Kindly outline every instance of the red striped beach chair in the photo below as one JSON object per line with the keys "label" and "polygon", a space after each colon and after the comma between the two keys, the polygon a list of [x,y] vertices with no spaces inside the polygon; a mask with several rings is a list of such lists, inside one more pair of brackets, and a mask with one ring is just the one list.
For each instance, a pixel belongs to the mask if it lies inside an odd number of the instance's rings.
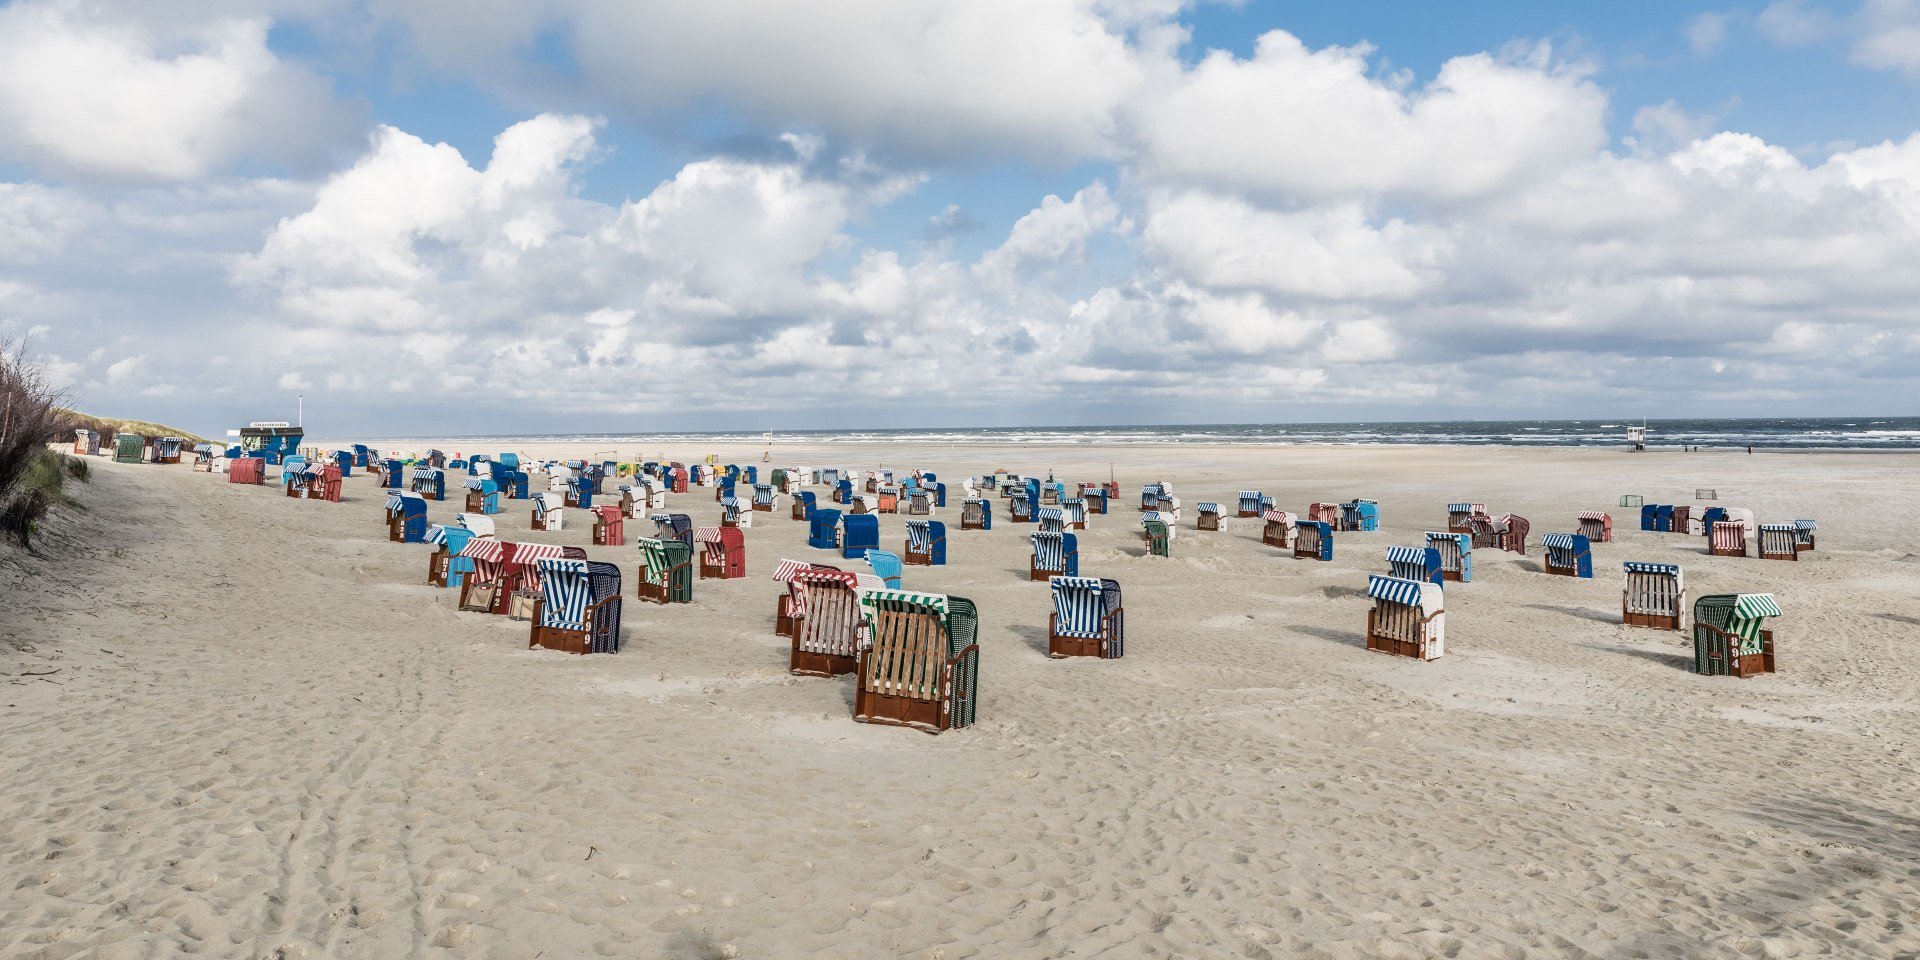
{"label": "red striped beach chair", "polygon": [[[790,587],[794,575],[815,565],[802,561],[781,558],[771,579],[790,588],[779,596],[776,607],[775,632],[777,636],[792,636],[796,620],[803,616],[803,607],[796,607],[793,592]],[[822,567],[830,570],[838,568]]]}
{"label": "red striped beach chair", "polygon": [[1747,547],[1746,528],[1743,523],[1728,521],[1721,521],[1713,523],[1709,538],[1709,552],[1711,556],[1744,557],[1748,555]]}
{"label": "red striped beach chair", "polygon": [[855,573],[815,565],[793,571],[788,579],[791,617],[790,673],[795,675],[831,677],[856,672],[860,629],[865,619],[859,603],[861,584]]}
{"label": "red striped beach chair", "polygon": [[1588,511],[1578,514],[1578,532],[1587,538],[1591,543],[1606,543],[1613,542],[1613,521],[1609,513],[1598,511]]}
{"label": "red striped beach chair", "polygon": [[699,576],[703,579],[733,579],[745,577],[746,555],[744,536],[739,529],[727,527],[707,527],[696,529],[694,539],[701,549]]}
{"label": "red striped beach chair", "polygon": [[1290,549],[1292,532],[1299,518],[1287,511],[1267,510],[1261,515],[1264,522],[1262,544],[1285,550]]}
{"label": "red striped beach chair", "polygon": [[624,518],[620,507],[616,505],[598,505],[590,508],[594,518],[592,532],[592,544],[600,546],[624,546]]}

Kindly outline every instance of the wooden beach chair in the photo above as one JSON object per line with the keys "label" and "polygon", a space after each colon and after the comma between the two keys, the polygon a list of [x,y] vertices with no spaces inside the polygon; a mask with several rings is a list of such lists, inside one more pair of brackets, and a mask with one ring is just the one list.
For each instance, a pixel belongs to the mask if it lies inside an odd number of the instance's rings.
{"label": "wooden beach chair", "polygon": [[1794,523],[1763,523],[1757,525],[1756,532],[1757,550],[1759,558],[1765,560],[1797,560],[1800,552],[1798,545],[1798,529]]}
{"label": "wooden beach chair", "polygon": [[1055,533],[1064,532],[1066,528],[1065,512],[1057,506],[1052,507],[1042,506],[1035,511],[1035,520],[1039,531]]}
{"label": "wooden beach chair", "polygon": [[1709,540],[1709,554],[1713,556],[1744,557],[1748,555],[1745,525],[1739,522],[1727,521],[1719,521],[1712,524]]}
{"label": "wooden beach chair", "polygon": [[542,587],[534,608],[528,648],[545,648],[573,654],[612,653],[619,651],[622,603],[619,567],[613,563],[550,558],[537,561],[536,574]]}
{"label": "wooden beach chair", "polygon": [[1064,516],[1066,529],[1076,531],[1083,531],[1087,529],[1088,515],[1086,498],[1081,497],[1070,497],[1061,499],[1060,506]]}
{"label": "wooden beach chair", "polygon": [[657,513],[650,516],[649,520],[655,524],[655,538],[677,540],[687,545],[690,554],[693,547],[693,535],[694,527],[690,515],[677,513]]}
{"label": "wooden beach chair", "polygon": [[1009,498],[1008,515],[1009,521],[1015,523],[1032,523],[1034,518],[1033,506],[1029,492],[1025,489],[1014,489]]}
{"label": "wooden beach chair", "polygon": [[1794,523],[1796,530],[1796,549],[1802,552],[1809,552],[1814,550],[1816,545],[1817,522],[1812,519],[1796,519]]}
{"label": "wooden beach chair", "polygon": [[791,638],[789,671],[792,675],[830,677],[853,673],[857,668],[860,629],[864,621],[864,614],[859,602],[859,581],[855,574],[828,567],[809,565],[792,572],[788,580],[789,633],[784,634]]}
{"label": "wooden beach chair", "polygon": [[530,530],[551,532],[564,530],[564,509],[556,505],[556,500],[550,499],[551,494],[545,491],[534,493],[530,499]]}
{"label": "wooden beach chair", "polygon": [[992,502],[985,498],[968,498],[962,502],[961,530],[990,530],[992,519]]}
{"label": "wooden beach chair", "polygon": [[1444,580],[1458,582],[1470,582],[1472,578],[1472,544],[1470,534],[1450,532],[1427,532],[1426,537],[1427,546],[1440,550]]}
{"label": "wooden beach chair", "polygon": [[[1262,516],[1270,502],[1259,490],[1243,490],[1238,492],[1236,517],[1241,518],[1257,518]],[[1199,508],[1204,514],[1207,504],[1199,504]],[[1216,527],[1201,527],[1201,529],[1219,529]],[[1218,514],[1218,507],[1216,503],[1214,512]]]}
{"label": "wooden beach chair", "polygon": [[1695,602],[1693,609],[1693,632],[1696,672],[1700,674],[1743,678],[1776,671],[1774,633],[1763,628],[1767,619],[1783,615],[1771,593],[1705,595]]}
{"label": "wooden beach chair", "polygon": [[686,542],[676,539],[642,538],[637,541],[641,556],[640,575],[636,583],[638,599],[663,604],[692,602],[694,574],[691,548]]}
{"label": "wooden beach chair", "polygon": [[932,733],[968,726],[975,721],[978,691],[977,613],[970,599],[945,595],[882,590],[867,592],[862,599],[869,638],[859,653],[854,719],[859,722],[905,726]]}
{"label": "wooden beach chair", "polygon": [[1497,548],[1525,556],[1527,552],[1526,545],[1530,530],[1530,521],[1515,514],[1505,514],[1494,522],[1496,537],[1494,544]]}
{"label": "wooden beach chair", "polygon": [[1682,568],[1678,564],[1628,561],[1623,563],[1624,578],[1623,582],[1622,621],[1625,625],[1665,630],[1681,630],[1685,608],[1685,591]]}
{"label": "wooden beach chair", "polygon": [[1432,583],[1375,574],[1369,576],[1368,595],[1372,602],[1367,621],[1367,649],[1427,661],[1439,658],[1445,654],[1443,590]]}
{"label": "wooden beach chair", "polygon": [[878,587],[888,589],[904,589],[904,565],[900,556],[890,551],[871,549],[866,552],[865,558],[870,571],[869,576],[876,581]]}
{"label": "wooden beach chair", "polygon": [[624,546],[624,518],[619,506],[611,504],[604,504],[589,508],[593,518],[591,541],[596,546]]}
{"label": "wooden beach chair", "polygon": [[464,510],[469,513],[480,513],[491,515],[499,512],[499,489],[497,483],[492,479],[476,477],[468,477],[464,483],[466,491]]}
{"label": "wooden beach chair", "polygon": [[245,456],[228,461],[228,483],[241,484],[263,485],[265,478],[265,460],[258,457]]}
{"label": "wooden beach chair", "polygon": [[816,501],[816,495],[813,491],[803,490],[797,490],[791,494],[791,504],[790,515],[793,520],[807,520],[815,509]]}
{"label": "wooden beach chair", "polygon": [[1423,547],[1389,546],[1385,554],[1389,568],[1388,574],[1393,577],[1444,586],[1445,572],[1439,549],[1431,546]]}
{"label": "wooden beach chair", "polygon": [[1447,505],[1448,517],[1447,528],[1448,532],[1469,534],[1473,533],[1472,520],[1477,515],[1486,515],[1485,504],[1466,502],[1454,502]]}
{"label": "wooden beach chair", "polygon": [[946,551],[947,547],[944,523],[932,520],[910,520],[906,522],[906,539],[903,555],[906,564],[932,566],[946,565]]}
{"label": "wooden beach chair", "polygon": [[[775,632],[777,636],[793,637],[794,622],[804,614],[794,606],[794,595],[790,586],[796,574],[816,565],[807,562],[782,558],[778,563],[771,579],[787,588],[778,598],[776,607]],[[838,569],[822,565],[821,569]]]}
{"label": "wooden beach chair", "polygon": [[817,549],[838,549],[840,544],[840,525],[842,514],[840,510],[831,508],[816,508],[811,511],[809,518],[810,523],[808,545]]}
{"label": "wooden beach chair", "polygon": [[442,502],[445,498],[445,475],[442,469],[429,466],[415,466],[411,476],[411,490],[429,500]]}
{"label": "wooden beach chair", "polygon": [[743,578],[746,573],[746,552],[744,536],[738,528],[718,527],[697,528],[694,538],[701,551],[699,573],[700,579],[732,579]]}
{"label": "wooden beach chair", "polygon": [[1326,561],[1332,561],[1334,538],[1331,524],[1324,521],[1303,520],[1296,522],[1293,537],[1293,557]]}
{"label": "wooden beach chair", "polygon": [[1215,502],[1197,502],[1196,507],[1196,529],[1202,531],[1217,531],[1221,529],[1221,510],[1219,504]]}
{"label": "wooden beach chair", "polygon": [[1290,512],[1269,509],[1262,513],[1263,525],[1262,544],[1281,549],[1290,549],[1292,533],[1298,518]]}
{"label": "wooden beach chair", "polygon": [[1055,532],[1038,532],[1030,535],[1032,549],[1029,574],[1030,581],[1044,581],[1053,576],[1078,576],[1077,539],[1074,534]]}
{"label": "wooden beach chair", "polygon": [[1540,542],[1545,551],[1543,562],[1544,570],[1549,574],[1588,579],[1593,577],[1591,548],[1588,538],[1580,534],[1550,533],[1543,535]]}
{"label": "wooden beach chair", "polygon": [[1142,520],[1142,536],[1149,556],[1162,557],[1171,557],[1171,542],[1175,533],[1175,527],[1158,512],[1154,511],[1145,515]]}
{"label": "wooden beach chair", "polygon": [[1578,531],[1581,535],[1586,536],[1591,543],[1613,543],[1613,521],[1609,513],[1601,511],[1586,511],[1578,514]]}
{"label": "wooden beach chair", "polygon": [[435,524],[428,527],[424,539],[427,544],[434,546],[435,550],[429,557],[427,583],[438,588],[459,587],[464,579],[464,575],[472,570],[472,562],[461,555],[465,545],[476,535],[471,531],[461,527]]}
{"label": "wooden beach chair", "polygon": [[1379,507],[1376,501],[1364,499],[1356,499],[1340,505],[1340,530],[1354,532],[1370,532],[1378,530],[1379,518]]}
{"label": "wooden beach chair", "polygon": [[1054,609],[1049,619],[1048,655],[1053,658],[1090,657],[1117,659],[1124,655],[1124,615],[1121,587],[1116,581],[1108,579],[1056,576],[1049,580]]}
{"label": "wooden beach chair", "polygon": [[510,544],[492,537],[475,536],[468,540],[457,556],[470,562],[470,568],[462,578],[458,606],[462,611],[492,614],[504,612],[506,601],[504,593],[504,572]]}

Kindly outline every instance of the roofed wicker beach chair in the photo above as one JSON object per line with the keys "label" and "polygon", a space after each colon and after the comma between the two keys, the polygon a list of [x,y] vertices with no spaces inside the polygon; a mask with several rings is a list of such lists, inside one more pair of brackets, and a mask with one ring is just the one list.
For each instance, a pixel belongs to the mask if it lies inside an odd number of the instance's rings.
{"label": "roofed wicker beach chair", "polygon": [[1472,534],[1471,520],[1477,515],[1486,515],[1485,504],[1466,502],[1455,502],[1447,505],[1448,517],[1447,532]]}
{"label": "roofed wicker beach chair", "polygon": [[1008,518],[1010,522],[1019,523],[1028,523],[1033,522],[1034,513],[1029,491],[1023,488],[1015,488],[1010,495],[1008,511]]}
{"label": "roofed wicker beach chair", "polygon": [[1158,511],[1161,499],[1172,494],[1172,489],[1170,484],[1164,482],[1148,483],[1143,486],[1140,505],[1140,512]]}
{"label": "roofed wicker beach chair", "polygon": [[907,495],[905,513],[910,516],[930,516],[933,512],[935,504],[933,492],[929,488],[921,486],[915,486],[908,491]]}
{"label": "roofed wicker beach chair", "polygon": [[720,502],[722,512],[721,525],[725,527],[751,527],[751,512],[745,509],[747,505],[737,498],[730,496],[723,498]]}
{"label": "roofed wicker beach chair", "polygon": [[1581,534],[1549,533],[1542,536],[1540,543],[1545,551],[1543,564],[1545,572],[1549,574],[1589,579],[1593,576],[1591,547],[1588,538]]}
{"label": "roofed wicker beach chair", "polygon": [[1678,564],[1628,561],[1623,564],[1624,577],[1622,607],[1622,620],[1625,625],[1666,630],[1680,630],[1685,609],[1685,590],[1682,569]]}
{"label": "roofed wicker beach chair", "polygon": [[985,498],[968,498],[962,502],[961,530],[990,530],[992,521],[992,501]]}
{"label": "roofed wicker beach chair", "polygon": [[1444,627],[1444,593],[1440,587],[1427,582],[1375,574],[1369,576],[1368,595],[1372,602],[1367,621],[1367,649],[1427,661],[1440,658],[1445,652]]}
{"label": "roofed wicker beach chair", "polygon": [[751,503],[751,511],[774,513],[775,501],[774,503],[775,489],[772,484],[754,484]]}
{"label": "roofed wicker beach chair", "polygon": [[1807,552],[1815,550],[1817,525],[1816,521],[1812,519],[1796,519],[1794,523],[1796,530],[1796,547],[1799,551]]}
{"label": "roofed wicker beach chair", "polygon": [[1376,501],[1364,499],[1356,499],[1340,505],[1340,530],[1354,532],[1370,532],[1379,530],[1379,507]]}
{"label": "roofed wicker beach chair", "polygon": [[1029,574],[1030,581],[1042,581],[1054,576],[1078,576],[1077,539],[1074,535],[1056,531],[1052,532],[1038,532],[1030,535],[1032,549]]}
{"label": "roofed wicker beach chair", "polygon": [[418,464],[413,470],[411,477],[411,490],[429,500],[440,501],[445,500],[445,477],[443,469]]}
{"label": "roofed wicker beach chair", "polygon": [[1762,523],[1757,526],[1756,535],[1758,555],[1760,559],[1785,560],[1797,560],[1800,551],[1798,545],[1798,529],[1794,523]]}
{"label": "roofed wicker beach chair", "polygon": [[1221,509],[1217,502],[1203,502],[1196,503],[1196,529],[1202,531],[1217,531],[1222,528]]}
{"label": "roofed wicker beach chair", "polygon": [[1591,543],[1606,543],[1613,542],[1613,521],[1609,513],[1601,511],[1586,511],[1578,514],[1578,532],[1587,538]]}
{"label": "roofed wicker beach chair", "polygon": [[840,547],[843,558],[856,559],[864,557],[867,550],[880,548],[878,517],[867,515],[850,515],[842,518],[840,541]]}
{"label": "roofed wicker beach chair", "polygon": [[568,559],[549,559],[538,561],[536,571],[541,587],[530,629],[529,648],[545,648],[573,654],[612,653],[619,651],[622,603],[619,567],[613,563]]}
{"label": "roofed wicker beach chair", "polygon": [[1298,558],[1331,561],[1333,557],[1333,548],[1334,540],[1332,524],[1322,521],[1303,520],[1296,522],[1293,537],[1293,557]]}
{"label": "roofed wicker beach chair", "polygon": [[817,500],[816,495],[813,491],[795,489],[791,494],[790,515],[793,520],[807,520],[815,509]]}
{"label": "roofed wicker beach chair", "polygon": [[1060,502],[1060,509],[1063,513],[1065,529],[1076,531],[1083,531],[1087,529],[1088,516],[1085,497],[1065,497]]}
{"label": "roofed wicker beach chair", "polygon": [[152,441],[152,462],[159,464],[176,464],[180,463],[185,443],[184,438],[167,436],[156,438]]}
{"label": "roofed wicker beach chair", "polygon": [[732,579],[743,578],[746,574],[746,550],[744,536],[739,529],[724,527],[708,527],[696,529],[694,538],[701,551],[699,573],[700,579]]}
{"label": "roofed wicker beach chair", "polygon": [[[776,609],[775,632],[778,636],[792,636],[795,619],[800,616],[793,607],[791,590],[779,596]],[[782,558],[779,562],[771,579],[784,585],[791,583],[797,573],[815,565],[806,562]],[[822,567],[826,569],[838,569],[830,567]]]}
{"label": "roofed wicker beach chair", "polygon": [[475,536],[468,540],[457,556],[470,561],[471,567],[461,580],[458,610],[490,614],[503,612],[506,600],[503,589],[506,562],[512,545],[492,537]]}
{"label": "roofed wicker beach chair", "polygon": [[1427,532],[1426,537],[1427,546],[1440,550],[1444,580],[1457,582],[1470,582],[1472,578],[1472,544],[1469,534],[1451,532]]}
{"label": "roofed wicker beach chair", "polygon": [[1494,520],[1495,540],[1493,545],[1500,549],[1525,556],[1527,552],[1526,544],[1530,531],[1530,523],[1526,518],[1513,514],[1506,514]]}
{"label": "roofed wicker beach chair", "polygon": [[101,446],[100,435],[94,431],[82,428],[75,430],[75,438],[72,450],[73,455],[100,455]]}
{"label": "roofed wicker beach chair", "polygon": [[1386,552],[1389,576],[1443,586],[1445,577],[1440,551],[1433,546],[1423,547],[1389,546]]}
{"label": "roofed wicker beach chair", "polygon": [[340,468],[335,464],[330,462],[309,467],[310,478],[306,488],[307,499],[340,503],[343,486]]}
{"label": "roofed wicker beach chair", "polygon": [[692,602],[694,574],[692,560],[692,550],[687,543],[677,539],[643,538],[637,541],[641,556],[640,575],[637,581],[637,595],[640,599],[662,604]]}
{"label": "roofed wicker beach chair", "polygon": [[1116,581],[1108,579],[1056,576],[1049,580],[1054,609],[1049,618],[1048,655],[1053,658],[1086,657],[1117,659],[1124,655],[1124,615],[1121,587]]}
{"label": "roofed wicker beach chair", "polygon": [[1143,516],[1142,523],[1143,538],[1149,556],[1171,557],[1171,543],[1176,529],[1160,512],[1154,511]]}
{"label": "roofed wicker beach chair", "polygon": [[213,473],[215,462],[220,452],[211,444],[197,444],[194,449],[194,459],[192,465],[192,469],[199,472]]}
{"label": "roofed wicker beach chair", "polygon": [[474,532],[463,527],[434,524],[428,527],[424,541],[437,549],[429,557],[427,583],[438,588],[458,587],[462,584],[464,575],[473,569],[473,562],[461,555],[468,542],[475,536]]}
{"label": "roofed wicker beach chair", "polygon": [[668,539],[678,540],[687,545],[690,552],[693,545],[693,533],[694,527],[690,516],[682,513],[658,513],[648,517],[656,526],[655,538]]}
{"label": "roofed wicker beach chair", "polygon": [[872,577],[880,588],[899,590],[904,588],[904,565],[900,556],[890,551],[873,549],[867,551],[865,558]]}
{"label": "roofed wicker beach chair", "polygon": [[977,610],[969,599],[945,595],[882,590],[867,592],[861,600],[866,616],[868,638],[859,654],[854,719],[859,722],[906,726],[932,733],[968,726],[975,721],[978,692]]}
{"label": "roofed wicker beach chair", "polygon": [[1066,524],[1064,511],[1056,506],[1052,507],[1042,506],[1037,509],[1035,515],[1037,527],[1040,532],[1065,532]]}
{"label": "roofed wicker beach chair", "polygon": [[499,492],[497,483],[492,479],[477,477],[470,477],[465,480],[466,495],[465,502],[465,511],[471,513],[495,514],[499,512]]}
{"label": "roofed wicker beach chair", "polygon": [[230,460],[228,464],[228,477],[229,483],[263,485],[265,476],[265,460],[258,457],[247,456]]}
{"label": "roofed wicker beach chair", "polygon": [[1740,522],[1730,521],[1717,521],[1712,524],[1709,536],[1709,552],[1711,556],[1744,557],[1748,555],[1746,532],[1746,526]]}
{"label": "roofed wicker beach chair", "polygon": [[381,487],[398,490],[407,488],[407,466],[398,459],[389,458],[377,462],[375,470],[380,479]]}
{"label": "roofed wicker beach chair", "polygon": [[584,548],[541,543],[513,542],[507,544],[502,580],[503,602],[497,611],[515,620],[535,620],[542,587],[538,572],[538,562],[548,559],[587,559]]}
{"label": "roofed wicker beach chair", "polygon": [[593,504],[593,498],[597,484],[593,477],[583,472],[571,478],[568,483],[563,506],[569,507],[590,508]]}
{"label": "roofed wicker beach chair", "polygon": [[[1243,490],[1238,492],[1236,517],[1241,518],[1258,518],[1265,512],[1266,504],[1271,501],[1258,490]],[[1201,529],[1218,529],[1202,527]]]}
{"label": "roofed wicker beach chair", "polygon": [[736,479],[730,475],[725,475],[720,477],[715,484],[715,501],[718,502],[724,498],[735,497]]}
{"label": "roofed wicker beach chair", "polygon": [[335,450],[325,459],[338,467],[343,478],[352,477],[353,457],[351,452],[346,450]]}
{"label": "roofed wicker beach chair", "polygon": [[1262,544],[1282,549],[1289,549],[1294,528],[1299,518],[1287,511],[1269,509],[1262,513],[1263,525]]}
{"label": "roofed wicker beach chair", "polygon": [[285,496],[293,498],[304,498],[307,494],[307,487],[315,475],[308,470],[308,465],[304,458],[290,458],[282,464],[281,479]]}
{"label": "roofed wicker beach chair", "polygon": [[1783,615],[1771,593],[1704,595],[1695,602],[1693,609],[1693,632],[1696,672],[1705,675],[1747,677],[1776,671],[1774,636],[1772,632],[1763,628],[1767,619]]}
{"label": "roofed wicker beach chair", "polygon": [[814,508],[809,515],[810,527],[808,546],[819,549],[837,549],[840,543],[839,528],[842,515],[841,510],[829,508]]}
{"label": "roofed wicker beach chair", "polygon": [[399,491],[389,493],[386,503],[386,521],[390,542],[409,543],[424,542],[426,531],[426,501],[418,495]]}
{"label": "roofed wicker beach chair", "polygon": [[1313,502],[1304,514],[1303,519],[1314,522],[1325,523],[1332,529],[1338,531],[1341,511],[1339,503],[1325,502]]}
{"label": "roofed wicker beach chair", "polygon": [[947,547],[944,522],[931,520],[907,520],[906,525],[906,537],[903,558],[906,564],[932,566],[945,565]]}
{"label": "roofed wicker beach chair", "polygon": [[1104,484],[1081,482],[1079,486],[1079,496],[1087,502],[1087,508],[1090,513],[1104,515],[1109,512],[1110,502],[1110,496],[1108,488]]}
{"label": "roofed wicker beach chair", "polygon": [[589,508],[593,518],[591,541],[596,546],[624,546],[624,518],[618,505],[604,504]]}
{"label": "roofed wicker beach chair", "polygon": [[830,677],[853,673],[857,668],[860,629],[865,618],[859,602],[859,582],[856,574],[829,567],[804,565],[788,574],[788,591],[783,608],[788,616],[788,630],[784,635],[791,637],[789,670],[792,675]]}
{"label": "roofed wicker beach chair", "polygon": [[548,492],[542,491],[534,494],[530,499],[530,529],[537,531],[558,531],[564,529],[564,510]]}

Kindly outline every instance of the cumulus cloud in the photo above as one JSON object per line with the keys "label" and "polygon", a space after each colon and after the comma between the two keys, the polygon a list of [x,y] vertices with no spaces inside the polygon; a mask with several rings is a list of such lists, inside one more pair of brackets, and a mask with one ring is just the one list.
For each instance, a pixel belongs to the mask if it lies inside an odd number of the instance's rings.
{"label": "cumulus cloud", "polygon": [[1083,256],[1087,242],[1096,235],[1114,227],[1119,219],[1118,208],[1102,182],[1095,181],[1065,202],[1055,195],[1047,195],[1038,207],[1015,222],[1006,240],[999,246],[985,254],[974,268],[974,275],[989,286],[1009,290],[1019,282],[1023,271],[1034,266],[1073,265]]}
{"label": "cumulus cloud", "polygon": [[1730,17],[1727,13],[1711,11],[1697,15],[1687,23],[1684,32],[1691,51],[1698,57],[1709,56],[1718,50],[1726,40]]}
{"label": "cumulus cloud", "polygon": [[0,9],[0,111],[0,153],[61,177],[141,181],[183,180],[198,177],[237,159],[253,156],[301,166],[313,163],[350,128],[350,116],[334,102],[329,80],[278,59],[267,47],[267,18],[237,17],[177,25],[165,35],[123,18],[95,16],[95,8],[66,0],[39,0]]}

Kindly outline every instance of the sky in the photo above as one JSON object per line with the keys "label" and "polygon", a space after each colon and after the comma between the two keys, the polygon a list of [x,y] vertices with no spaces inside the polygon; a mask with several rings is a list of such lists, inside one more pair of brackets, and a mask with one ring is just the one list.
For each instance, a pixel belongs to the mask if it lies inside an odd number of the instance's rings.
{"label": "sky", "polygon": [[26,340],[81,409],[209,432],[304,411],[310,430],[341,436],[1542,417],[1903,415],[1920,406],[1920,0],[1308,3],[1303,0],[675,0],[20,0],[0,5],[0,337]]}

